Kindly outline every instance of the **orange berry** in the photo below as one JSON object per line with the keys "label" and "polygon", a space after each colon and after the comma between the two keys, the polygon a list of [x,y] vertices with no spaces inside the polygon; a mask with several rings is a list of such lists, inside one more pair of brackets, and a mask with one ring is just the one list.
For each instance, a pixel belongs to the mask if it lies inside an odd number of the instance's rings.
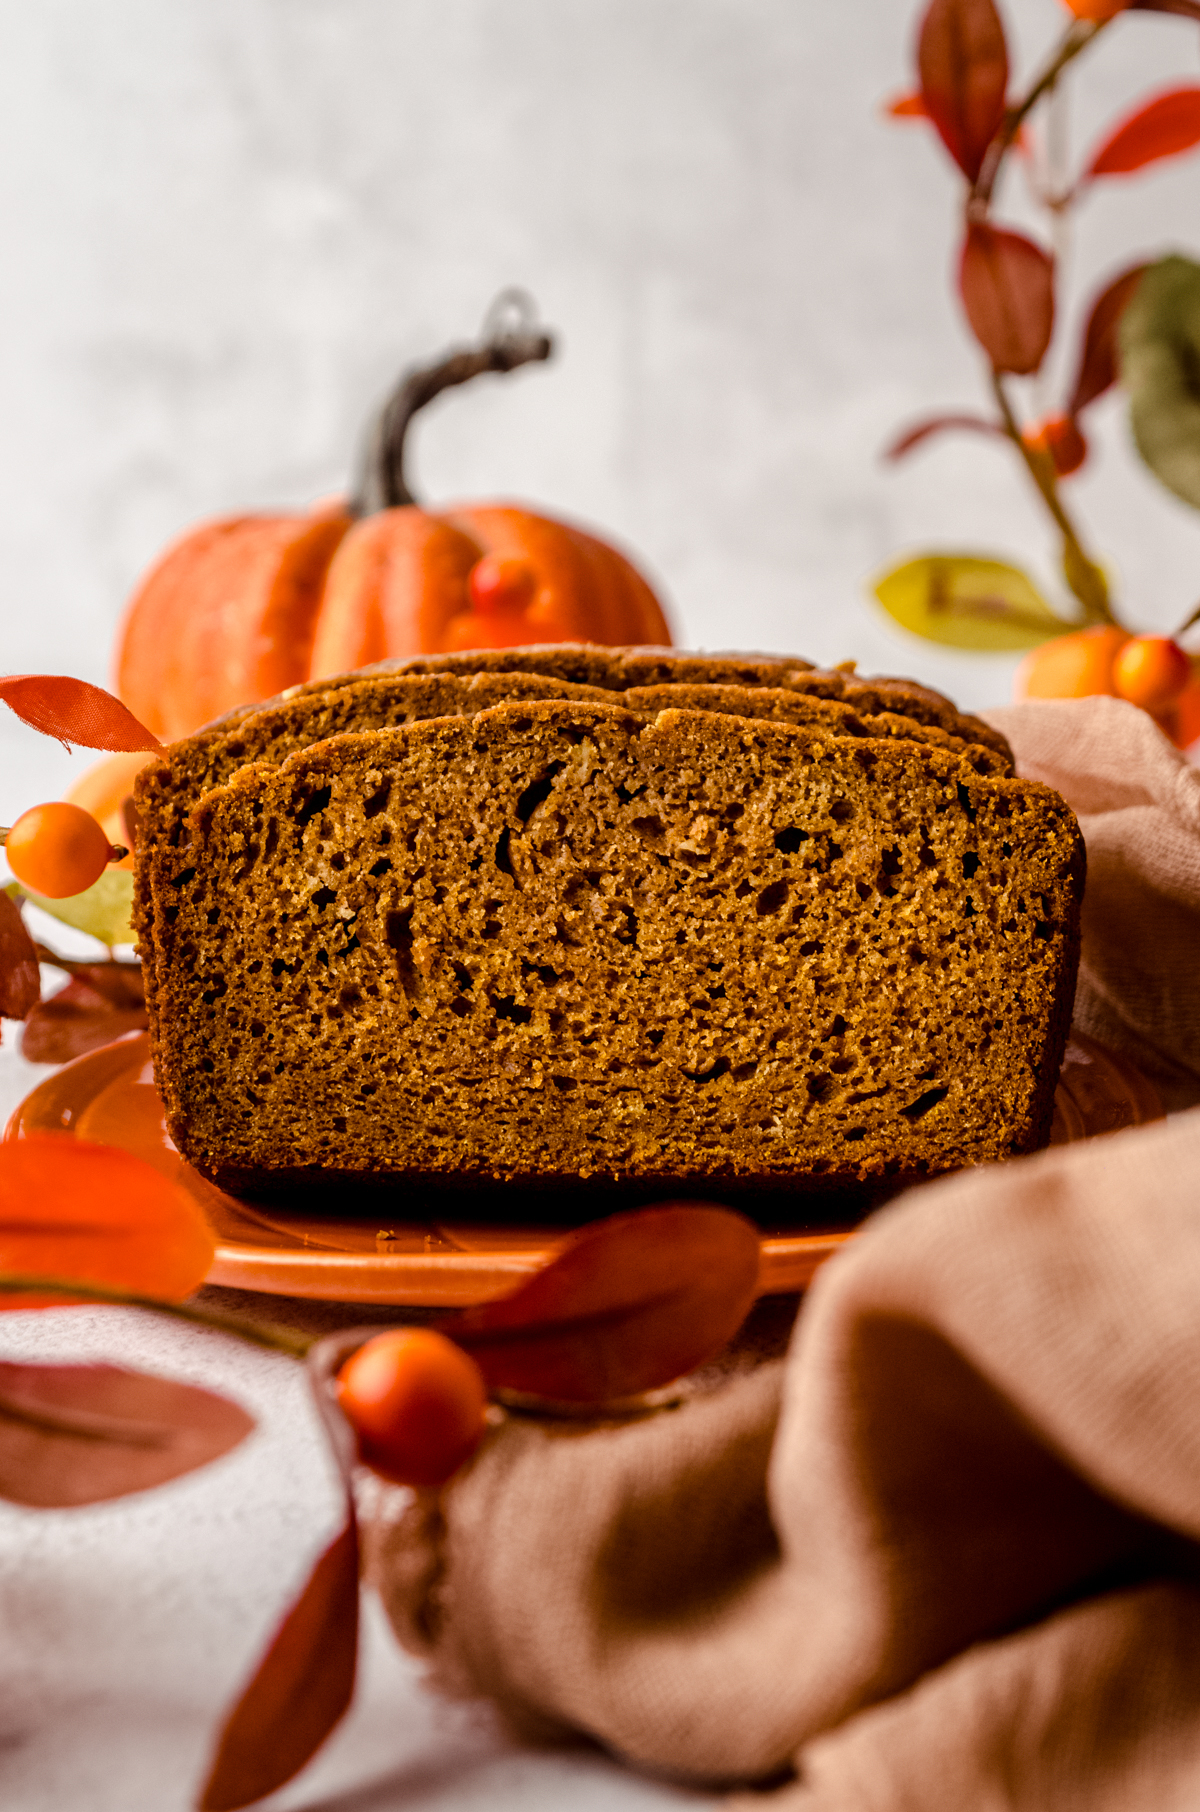
{"label": "orange berry", "polygon": [[1113,680],[1117,695],[1153,713],[1165,711],[1177,702],[1191,678],[1191,667],[1187,656],[1172,638],[1160,636],[1137,636],[1128,641],[1118,653],[1113,666]]}
{"label": "orange berry", "polygon": [[1014,689],[1015,698],[1071,698],[1095,695],[1116,695],[1112,674],[1114,660],[1129,638],[1128,633],[1114,626],[1105,626],[1073,632],[1046,642],[1026,654],[1017,672]]}
{"label": "orange berry", "polygon": [[1160,726],[1180,748],[1189,749],[1200,740],[1200,681],[1193,670],[1187,685],[1173,707],[1158,717]]}
{"label": "orange berry", "polygon": [[81,807],[65,801],[54,801],[27,809],[9,830],[4,848],[10,869],[18,881],[36,893],[52,898],[62,898],[82,893],[97,881],[109,862],[110,843],[98,821]]}
{"label": "orange berry", "polygon": [[1048,454],[1053,463],[1058,477],[1066,477],[1080,468],[1086,460],[1088,449],[1086,440],[1074,419],[1064,414],[1059,413],[1047,416],[1040,422],[1025,430],[1022,438],[1031,449]]}
{"label": "orange berry", "polygon": [[531,601],[537,588],[537,577],[529,562],[518,556],[487,554],[470,571],[467,588],[476,611],[521,610]]}
{"label": "orange berry", "polygon": [[364,1343],[342,1367],[338,1377],[338,1401],[358,1435],[360,1458],[375,1471],[397,1483],[419,1486],[442,1485],[475,1450],[485,1431],[486,1389],[480,1368],[466,1352],[442,1334],[428,1329],[402,1329],[385,1332]]}

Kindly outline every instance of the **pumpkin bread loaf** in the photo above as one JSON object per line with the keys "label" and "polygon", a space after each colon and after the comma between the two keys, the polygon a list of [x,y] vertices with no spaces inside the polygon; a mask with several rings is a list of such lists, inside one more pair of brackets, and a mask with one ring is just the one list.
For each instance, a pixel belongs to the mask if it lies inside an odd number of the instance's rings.
{"label": "pumpkin bread loaf", "polygon": [[[849,700],[807,722],[725,708],[660,708],[640,685],[569,696],[530,696],[392,726],[350,729],[222,775],[198,799],[189,780],[178,840],[144,838],[140,856],[141,939],[153,954],[148,990],[158,1079],[175,1143],[205,1175],[242,1192],[270,1192],[309,1179],[544,1185],[607,1178],[644,1188],[813,1190],[834,1183],[900,1181],[1030,1150],[1045,1139],[1069,1020],[1077,953],[1084,848],[1072,813],[1051,789],[972,765],[981,745],[937,722],[945,742],[849,727]],[[340,690],[374,698],[363,678],[306,694],[317,724]]]}

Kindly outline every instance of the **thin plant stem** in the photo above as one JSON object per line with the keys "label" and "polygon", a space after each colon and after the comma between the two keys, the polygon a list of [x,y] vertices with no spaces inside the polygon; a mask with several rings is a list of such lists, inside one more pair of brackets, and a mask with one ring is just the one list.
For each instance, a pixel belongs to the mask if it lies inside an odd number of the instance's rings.
{"label": "thin plant stem", "polygon": [[1001,373],[993,369],[992,380],[994,394],[1007,436],[1015,446],[1060,532],[1063,542],[1063,569],[1068,585],[1083,607],[1085,622],[1091,624],[1114,624],[1116,620],[1112,612],[1102,571],[1086,552],[1059,495],[1052,462],[1029,447],[1022,435],[1006,391]]}
{"label": "thin plant stem", "polygon": [[1076,20],[1066,32],[1045,66],[1022,99],[1007,110],[1000,126],[986,152],[977,178],[968,195],[967,208],[969,219],[981,218],[988,210],[1003,161],[1013,144],[1023,122],[1043,95],[1054,87],[1060,75],[1070,62],[1110,24],[1111,20],[1100,21]]}
{"label": "thin plant stem", "polygon": [[[1104,573],[1084,549],[1078,533],[1060,498],[1052,460],[1030,448],[1023,438],[999,371],[992,370],[992,384],[1005,432],[1017,450],[1062,538],[1064,579],[1082,607],[1086,624],[1115,624]],[[1044,95],[1052,92],[1064,70],[1112,21],[1074,20],[1023,97],[1006,111],[1002,123],[985,154],[979,173],[966,198],[965,214],[968,225],[986,219],[1002,166],[1026,118]],[[1070,196],[1065,196],[1054,207],[1056,239],[1064,237]]]}
{"label": "thin plant stem", "polygon": [[283,1352],[296,1359],[303,1359],[315,1343],[314,1339],[189,1303],[177,1303],[140,1294],[67,1279],[36,1275],[0,1274],[0,1295],[49,1295],[75,1301],[86,1301],[133,1308],[181,1320],[227,1334],[264,1348]]}
{"label": "thin plant stem", "polygon": [[[1071,250],[1071,203],[1067,178],[1068,138],[1067,102],[1069,86],[1065,77],[1051,89],[1046,105],[1045,176],[1040,201],[1048,217],[1048,229],[1054,262],[1056,286],[1061,289]],[[1040,417],[1050,409],[1050,387],[1053,381],[1050,361],[1045,359],[1035,381],[1033,406]]]}

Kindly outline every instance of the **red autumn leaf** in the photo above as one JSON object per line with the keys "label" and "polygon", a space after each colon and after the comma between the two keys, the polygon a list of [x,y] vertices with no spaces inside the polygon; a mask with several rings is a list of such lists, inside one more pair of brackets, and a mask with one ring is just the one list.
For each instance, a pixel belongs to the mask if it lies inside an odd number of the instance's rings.
{"label": "red autumn leaf", "polygon": [[349,1707],[354,1691],[358,1631],[359,1569],[357,1527],[352,1518],[320,1557],[302,1593],[285,1618],[252,1679],[223,1728],[215,1758],[199,1802],[201,1812],[234,1812],[267,1796],[290,1779],[307,1763]]}
{"label": "red autumn leaf", "polygon": [[29,1011],[21,1037],[22,1055],[30,1062],[63,1063],[97,1049],[132,1031],[145,1030],[148,1024],[140,964],[111,962],[95,964],[73,964],[69,983]]}
{"label": "red autumn leaf", "polygon": [[105,1501],[154,1487],[210,1463],[241,1443],[255,1422],[239,1405],[207,1390],[107,1364],[49,1365],[0,1363],[0,1498],[35,1508],[65,1508]]}
{"label": "red autumn leaf", "polygon": [[[185,1298],[204,1280],[216,1251],[212,1232],[191,1195],[139,1158],[118,1149],[50,1135],[0,1141],[0,1272],[21,1277],[62,1278],[174,1300]],[[68,1290],[54,1296],[0,1294],[0,1308],[28,1308],[71,1299]]]}
{"label": "red autumn leaf", "polygon": [[960,288],[968,322],[997,371],[1025,375],[1037,371],[1051,340],[1054,320],[1054,266],[1050,257],[1025,236],[974,221],[969,227],[961,255]]}
{"label": "red autumn leaf", "polygon": [[318,1559],[307,1582],[226,1721],[199,1805],[201,1812],[234,1812],[276,1790],[300,1771],[339,1722],[352,1701],[356,1673],[359,1596],[358,1536],[352,1487],[357,1440],[337,1403],[332,1384],[342,1360],[364,1339],[361,1329],[329,1336],[310,1349],[307,1364],[316,1404],[343,1480],[346,1496],[346,1525]]}
{"label": "red autumn leaf", "polygon": [[1004,430],[1000,425],[985,418],[968,414],[945,414],[924,419],[908,429],[885,449],[883,457],[889,460],[898,460],[933,435],[947,430],[966,431],[1004,438]]}
{"label": "red autumn leaf", "polygon": [[889,117],[901,119],[912,118],[928,118],[928,110],[920,91],[913,91],[896,97],[886,105],[884,110]]}
{"label": "red autumn leaf", "polygon": [[754,1300],[759,1266],[760,1236],[748,1220],[725,1209],[703,1204],[672,1204],[610,1218],[584,1230],[553,1260],[506,1298],[473,1307],[441,1324],[443,1330],[474,1356],[491,1388],[505,1387],[568,1402],[601,1402],[636,1394],[672,1381],[720,1351],[735,1334]]}
{"label": "red autumn leaf", "polygon": [[1004,31],[993,0],[932,0],[920,28],[918,62],[923,102],[942,139],[969,181],[974,182],[979,174],[985,152],[1004,119],[1008,64]]}
{"label": "red autumn leaf", "polygon": [[1148,265],[1138,264],[1122,272],[1106,286],[1093,302],[1086,325],[1076,378],[1071,392],[1067,413],[1073,418],[1111,387],[1118,375],[1118,336],[1120,321],[1126,307],[1132,298]]}
{"label": "red autumn leaf", "polygon": [[1122,121],[1094,154],[1085,172],[1087,177],[1110,176],[1134,172],[1155,161],[1182,153],[1200,144],[1200,85],[1190,84],[1161,93]]}
{"label": "red autumn leaf", "polygon": [[7,891],[0,889],[0,1016],[22,1020],[35,1007],[40,997],[40,974],[36,948],[25,925],[21,911]]}
{"label": "red autumn leaf", "polygon": [[69,747],[73,744],[115,752],[161,749],[161,743],[116,697],[99,687],[68,676],[46,675],[12,675],[0,678],[0,702],[6,703],[23,722],[43,733],[57,738]]}

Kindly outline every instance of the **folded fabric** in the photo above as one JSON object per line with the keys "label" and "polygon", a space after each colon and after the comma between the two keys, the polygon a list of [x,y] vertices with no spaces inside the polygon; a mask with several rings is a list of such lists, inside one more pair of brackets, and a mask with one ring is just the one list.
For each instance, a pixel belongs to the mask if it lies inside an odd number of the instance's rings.
{"label": "folded fabric", "polygon": [[1167,740],[1144,710],[1113,698],[1062,701],[1031,701],[986,712],[987,719],[1009,738],[1021,774],[1056,787],[1077,814],[1087,844],[1088,878],[1083,911],[1083,948],[1075,1012],[1075,1025],[1105,1044],[1125,1052],[1155,1081],[1170,1108],[1200,1101],[1200,861],[1200,770]]}
{"label": "folded fabric", "polygon": [[802,1807],[1164,1808],[1200,1802],[1200,1600],[1189,1583],[1200,1515],[1200,1113],[926,1186],[885,1209],[815,1280],[787,1358],[666,1415],[594,1429],[510,1421],[439,1502],[389,1494],[370,1530],[371,1570],[402,1641],[430,1657],[445,1688],[489,1695],[520,1725],[582,1729],[642,1765],[709,1782],[754,1781],[797,1759],[801,1784],[785,1790]]}
{"label": "folded fabric", "polygon": [[[885,1208],[819,1275],[802,1308],[787,1358],[644,1421],[587,1427],[509,1419],[440,1498],[384,1491],[368,1526],[370,1570],[398,1632],[447,1691],[488,1695],[523,1729],[585,1731],[641,1766],[730,1787],[797,1770],[775,1800],[797,1812],[926,1812],[942,1808],[1164,1812],[1200,1803],[1200,1318],[1200,1109],[1173,1120],[932,1183]],[[1160,909],[1178,910],[1171,937],[1200,909],[1200,782],[1131,708],[1092,701],[997,714],[1025,766],[1044,776],[1076,744],[1099,771],[1092,783],[1073,770],[1074,803],[1101,849],[1084,962],[1096,1015],[1109,1008],[1135,1054],[1151,1047],[1179,1079],[1200,1071],[1194,987],[1163,1031],[1151,1004],[1171,991],[1154,930]],[[1121,904],[1143,887],[1145,912],[1115,919],[1133,936],[1134,996],[1120,992],[1119,943],[1103,913],[1107,875]]]}

